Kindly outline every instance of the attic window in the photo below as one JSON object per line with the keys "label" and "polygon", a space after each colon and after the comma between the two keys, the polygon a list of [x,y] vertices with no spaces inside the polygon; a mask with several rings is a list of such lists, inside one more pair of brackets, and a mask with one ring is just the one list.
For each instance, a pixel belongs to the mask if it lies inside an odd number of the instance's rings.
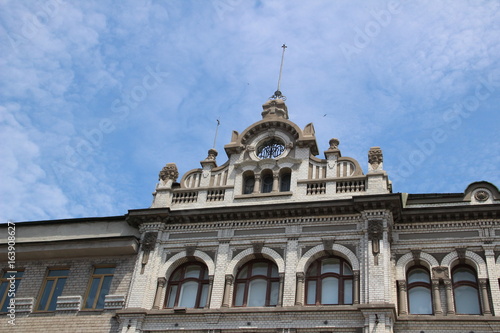
{"label": "attic window", "polygon": [[261,159],[272,158],[276,158],[283,154],[285,150],[285,146],[283,142],[279,139],[275,137],[272,138],[267,140],[260,144],[257,149],[257,156]]}

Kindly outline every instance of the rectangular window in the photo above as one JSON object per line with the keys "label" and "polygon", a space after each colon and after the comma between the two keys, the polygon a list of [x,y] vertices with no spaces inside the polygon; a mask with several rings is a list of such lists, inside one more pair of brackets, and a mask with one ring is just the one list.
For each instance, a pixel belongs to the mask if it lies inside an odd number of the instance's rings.
{"label": "rectangular window", "polygon": [[95,267],[93,274],[90,280],[86,298],[85,303],[84,309],[104,309],[104,304],[105,296],[109,294],[112,279],[114,273],[115,267]]}
{"label": "rectangular window", "polygon": [[24,272],[22,271],[18,271],[14,273],[5,272],[0,280],[0,312],[7,312],[7,308],[10,304],[10,300],[18,290],[19,285]]}
{"label": "rectangular window", "polygon": [[61,295],[67,278],[69,273],[69,269],[50,269],[47,274],[39,296],[39,301],[37,306],[36,311],[55,311],[57,304],[57,297]]}

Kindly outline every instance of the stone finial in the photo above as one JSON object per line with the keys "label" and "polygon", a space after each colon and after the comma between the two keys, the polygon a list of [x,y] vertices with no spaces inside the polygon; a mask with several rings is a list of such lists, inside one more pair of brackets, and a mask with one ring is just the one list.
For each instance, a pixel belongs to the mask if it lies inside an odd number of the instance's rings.
{"label": "stone finial", "polygon": [[269,100],[263,104],[263,110],[262,115],[263,119],[266,118],[281,118],[288,119],[288,112],[287,107],[284,100],[280,98],[275,98],[277,99]]}
{"label": "stone finial", "polygon": [[383,155],[382,150],[378,147],[371,147],[368,153],[369,172],[371,171],[382,170],[383,162]]}
{"label": "stone finial", "polygon": [[338,150],[338,146],[340,142],[337,138],[333,138],[329,140],[329,144],[330,144],[329,150]]}
{"label": "stone finial", "polygon": [[204,160],[211,160],[215,161],[218,154],[217,150],[213,149],[209,149],[207,158]]}
{"label": "stone finial", "polygon": [[173,180],[174,182],[178,179],[179,173],[177,167],[175,163],[167,163],[160,172],[159,175],[159,179],[165,181],[169,179]]}
{"label": "stone finial", "polygon": [[[340,157],[341,155],[340,151],[338,147],[340,143],[340,142],[337,138],[333,138],[329,140],[329,148],[324,153],[326,158],[330,160]],[[333,166],[334,165],[330,166],[333,167]]]}

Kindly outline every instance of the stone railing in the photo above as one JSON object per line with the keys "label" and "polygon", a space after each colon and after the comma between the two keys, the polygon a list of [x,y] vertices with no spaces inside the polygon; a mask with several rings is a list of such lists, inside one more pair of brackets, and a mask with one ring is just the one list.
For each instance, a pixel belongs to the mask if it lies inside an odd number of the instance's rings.
{"label": "stone railing", "polygon": [[173,193],[172,202],[172,204],[180,204],[197,202],[198,196],[198,191],[181,191],[177,192],[177,191]]}
{"label": "stone railing", "polygon": [[225,191],[226,190],[223,189],[219,190],[209,190],[207,193],[207,202],[222,201],[224,201]]}
{"label": "stone railing", "polygon": [[311,182],[307,184],[307,189],[306,194],[308,195],[312,195],[325,194],[326,192],[326,182],[322,181],[324,182]]}
{"label": "stone railing", "polygon": [[336,186],[336,193],[345,193],[360,192],[364,192],[366,189],[366,185],[365,180],[354,180],[350,181],[337,181]]}

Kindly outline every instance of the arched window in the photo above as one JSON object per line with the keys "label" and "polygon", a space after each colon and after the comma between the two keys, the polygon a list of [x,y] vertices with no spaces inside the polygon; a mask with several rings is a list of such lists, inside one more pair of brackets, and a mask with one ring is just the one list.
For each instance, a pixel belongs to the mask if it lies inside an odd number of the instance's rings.
{"label": "arched window", "polygon": [[262,183],[261,188],[261,193],[269,193],[272,191],[273,187],[273,174],[270,170],[266,170],[268,171],[262,173],[261,180]]}
{"label": "arched window", "polygon": [[454,268],[452,272],[452,279],[456,314],[481,314],[481,310],[479,300],[479,293],[477,279],[475,270],[469,266],[465,265],[459,265]]}
{"label": "arched window", "polygon": [[254,174],[250,171],[246,173],[245,173],[243,177],[243,194],[252,194],[254,191],[255,179]]}
{"label": "arched window", "polygon": [[427,269],[421,266],[417,266],[411,268],[407,273],[407,284],[408,296],[409,312],[412,314],[433,314],[432,301],[431,284],[430,275]]}
{"label": "arched window", "polygon": [[279,277],[277,265],[268,260],[259,259],[248,262],[239,269],[235,282],[234,301],[234,306],[245,306],[249,307],[266,306],[275,306],[278,304],[279,294]]}
{"label": "arched window", "polygon": [[353,304],[353,273],[350,265],[344,259],[337,257],[330,256],[321,258],[312,263],[306,273],[306,305]]}
{"label": "arched window", "polygon": [[291,177],[291,173],[290,169],[286,168],[280,172],[280,192],[285,192],[290,191]]}
{"label": "arched window", "polygon": [[167,290],[167,296],[165,302],[165,307],[168,308],[178,307],[195,308],[204,308],[207,302],[209,285],[208,271],[206,266],[197,262],[192,262],[181,265],[174,271],[169,280]]}

